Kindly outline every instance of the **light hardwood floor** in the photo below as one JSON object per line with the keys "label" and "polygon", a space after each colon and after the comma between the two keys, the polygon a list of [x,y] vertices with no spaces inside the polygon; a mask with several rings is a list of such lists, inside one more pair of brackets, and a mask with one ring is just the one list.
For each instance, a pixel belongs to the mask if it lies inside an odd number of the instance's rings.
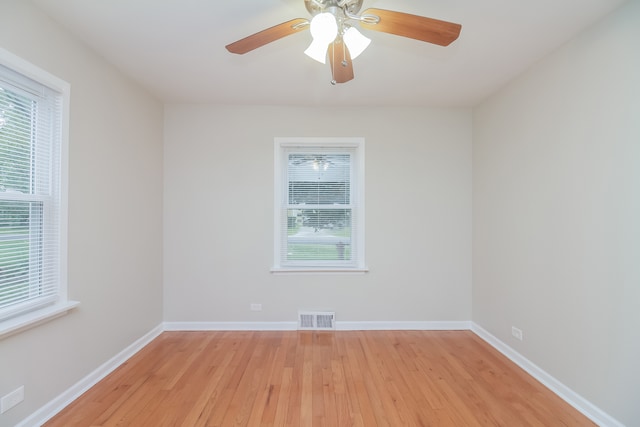
{"label": "light hardwood floor", "polygon": [[47,423],[46,427],[103,426],[340,426],[591,426],[595,425],[470,331],[374,331],[288,332],[165,332],[115,371]]}

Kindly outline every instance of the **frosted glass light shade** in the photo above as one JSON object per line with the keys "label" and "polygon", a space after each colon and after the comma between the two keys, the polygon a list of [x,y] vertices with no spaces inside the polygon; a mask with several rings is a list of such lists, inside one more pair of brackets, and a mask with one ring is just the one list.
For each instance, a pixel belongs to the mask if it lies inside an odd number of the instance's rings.
{"label": "frosted glass light shade", "polygon": [[313,18],[310,24],[310,30],[313,40],[310,46],[303,52],[315,60],[322,63],[326,63],[326,54],[329,44],[335,40],[338,32],[338,28],[336,20],[333,14],[329,13],[320,13]]}
{"label": "frosted glass light shade", "polygon": [[350,27],[344,34],[343,38],[346,45],[350,53],[351,59],[355,59],[357,57],[367,48],[371,41],[371,40],[363,35],[354,27]]}
{"label": "frosted glass light shade", "polygon": [[326,62],[326,55],[329,43],[318,42],[314,40],[310,45],[304,52],[308,56],[313,59],[323,64],[327,63]]}

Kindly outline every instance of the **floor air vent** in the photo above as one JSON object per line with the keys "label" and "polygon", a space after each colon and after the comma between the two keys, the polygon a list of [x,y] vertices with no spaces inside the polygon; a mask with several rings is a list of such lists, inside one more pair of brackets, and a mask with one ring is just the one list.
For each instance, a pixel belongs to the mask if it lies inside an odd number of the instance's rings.
{"label": "floor air vent", "polygon": [[299,314],[298,329],[303,330],[331,330],[335,329],[335,312],[301,312]]}

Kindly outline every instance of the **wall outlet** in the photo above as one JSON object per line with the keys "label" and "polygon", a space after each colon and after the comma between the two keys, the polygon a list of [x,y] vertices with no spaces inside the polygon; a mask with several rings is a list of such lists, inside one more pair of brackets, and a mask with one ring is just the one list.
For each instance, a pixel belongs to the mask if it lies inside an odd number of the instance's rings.
{"label": "wall outlet", "polygon": [[8,394],[4,396],[0,399],[0,413],[4,413],[18,404],[24,400],[24,386],[20,386],[19,388]]}
{"label": "wall outlet", "polygon": [[255,303],[251,303],[253,304],[250,304],[250,310],[253,311],[262,311],[262,304]]}
{"label": "wall outlet", "polygon": [[523,331],[513,326],[512,327],[512,336],[521,341],[523,340]]}

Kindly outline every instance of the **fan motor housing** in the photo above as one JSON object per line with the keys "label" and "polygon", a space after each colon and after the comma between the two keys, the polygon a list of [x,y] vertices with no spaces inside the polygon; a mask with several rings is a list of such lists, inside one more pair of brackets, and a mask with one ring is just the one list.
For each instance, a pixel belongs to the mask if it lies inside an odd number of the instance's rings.
{"label": "fan motor housing", "polygon": [[355,15],[359,12],[362,6],[363,0],[304,0],[306,8],[312,16],[325,11],[330,8],[338,8],[345,11],[347,13]]}

